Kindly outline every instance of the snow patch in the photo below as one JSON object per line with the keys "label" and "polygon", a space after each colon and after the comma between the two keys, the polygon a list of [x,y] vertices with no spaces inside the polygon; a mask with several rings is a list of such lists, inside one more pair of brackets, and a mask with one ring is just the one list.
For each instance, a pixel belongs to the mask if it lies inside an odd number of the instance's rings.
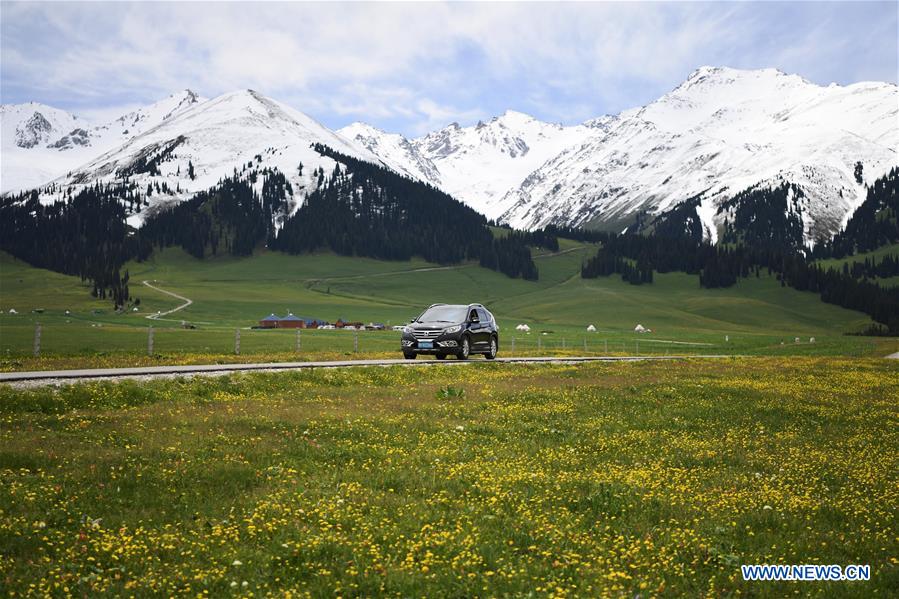
{"label": "snow patch", "polygon": [[703,227],[703,238],[713,244],[717,244],[718,240],[718,235],[717,226],[715,222],[716,208],[712,200],[708,198],[703,198],[697,207],[696,212]]}

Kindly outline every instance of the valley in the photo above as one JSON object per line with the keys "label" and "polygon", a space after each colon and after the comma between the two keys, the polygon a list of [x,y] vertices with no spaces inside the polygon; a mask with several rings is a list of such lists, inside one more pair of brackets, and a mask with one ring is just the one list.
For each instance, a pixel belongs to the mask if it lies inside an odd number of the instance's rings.
{"label": "valley", "polygon": [[[359,352],[355,352],[352,331],[303,330],[301,351],[297,353],[295,331],[250,331],[250,327],[272,312],[334,321],[340,318],[393,325],[406,323],[432,302],[482,302],[494,312],[502,329],[502,355],[559,355],[583,353],[585,340],[589,353],[631,354],[708,353],[783,355],[885,355],[899,349],[892,340],[845,336],[871,323],[865,315],[823,303],[815,294],[783,288],[772,277],[746,278],[730,289],[700,289],[697,276],[680,273],[657,274],[653,285],[633,286],[616,278],[580,279],[580,263],[595,250],[593,245],[562,239],[560,251],[534,253],[540,277],[536,282],[513,279],[471,263],[445,267],[421,261],[391,262],[321,253],[297,256],[265,251],[247,258],[229,257],[197,259],[174,247],[158,253],[145,262],[126,265],[133,281],[149,280],[158,290],[135,283],[132,295],[140,300],[137,311],[114,312],[107,301],[91,300],[88,289],[76,278],[33,268],[4,254],[0,260],[0,352],[3,368],[21,370],[60,367],[119,366],[239,360],[279,360],[398,356],[398,332],[360,331]],[[188,307],[154,321],[146,318],[184,304],[164,291],[193,300]],[[34,325],[42,325],[42,358],[32,358]],[[154,355],[147,356],[147,326],[154,327]],[[234,356],[234,335],[241,328],[241,356]],[[637,323],[654,330],[642,336],[632,332]],[[530,335],[514,330],[522,322],[533,328]],[[183,329],[181,322],[191,323],[196,329]],[[591,323],[598,329],[592,334],[585,330]]]}

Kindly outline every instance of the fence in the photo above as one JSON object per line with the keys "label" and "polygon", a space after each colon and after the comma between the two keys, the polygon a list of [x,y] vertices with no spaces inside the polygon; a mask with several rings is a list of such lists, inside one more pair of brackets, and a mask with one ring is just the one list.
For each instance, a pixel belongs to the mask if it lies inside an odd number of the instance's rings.
{"label": "fence", "polygon": [[[239,328],[185,329],[149,326],[145,328],[93,324],[89,326],[74,324],[38,325],[4,329],[0,350],[7,355],[79,355],[101,353],[122,353],[156,355],[180,353],[249,355],[295,353],[299,354],[334,353],[345,354],[399,352],[400,333],[396,331],[336,330],[268,330]],[[612,341],[594,336],[555,335],[551,336],[502,334],[500,351],[504,355],[533,355],[621,353],[632,354],[647,353],[664,355],[669,348],[633,341]]]}
{"label": "fence", "polygon": [[[0,357],[57,356],[84,356],[102,354],[119,354],[161,356],[184,354],[199,354],[212,356],[277,354],[279,359],[290,355],[305,356],[311,359],[318,354],[336,354],[344,356],[383,354],[398,356],[400,351],[400,333],[396,331],[314,330],[268,330],[223,327],[202,329],[187,329],[154,326],[133,327],[74,321],[70,323],[26,323],[0,328]],[[500,356],[613,355],[796,354],[839,353],[851,355],[865,355],[875,351],[870,339],[842,336],[816,340],[806,337],[797,342],[793,337],[749,336],[742,338],[720,335],[718,342],[664,340],[629,332],[609,333],[589,333],[566,331],[549,334],[500,331]]]}
{"label": "fence", "polygon": [[0,336],[0,352],[7,356],[80,355],[102,353],[121,353],[155,355],[179,353],[247,355],[273,353],[367,353],[399,351],[399,332],[390,331],[342,330],[267,330],[240,328],[186,329],[151,326],[145,327],[129,327],[95,324],[88,325],[72,323],[47,325],[41,324],[4,327]]}

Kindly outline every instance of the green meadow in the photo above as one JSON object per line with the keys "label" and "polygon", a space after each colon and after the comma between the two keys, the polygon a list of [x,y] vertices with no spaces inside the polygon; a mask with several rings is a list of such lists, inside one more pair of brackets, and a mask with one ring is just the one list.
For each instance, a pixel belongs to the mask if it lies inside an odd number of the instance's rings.
{"label": "green meadow", "polygon": [[[484,363],[463,367],[330,369],[22,388],[0,385],[0,591],[8,596],[391,597],[894,597],[899,581],[896,506],[899,499],[899,428],[896,423],[899,370],[891,360],[789,356],[667,362],[518,365]],[[751,564],[869,564],[871,579],[865,582],[746,582],[739,566]]]}
{"label": "green meadow", "polygon": [[[502,355],[565,355],[575,353],[882,355],[899,349],[894,341],[848,336],[871,322],[865,315],[821,302],[816,295],[783,287],[772,277],[748,278],[729,289],[701,290],[696,276],[676,273],[656,275],[653,285],[635,286],[622,282],[618,276],[588,280],[579,278],[581,262],[594,250],[591,245],[562,239],[560,251],[536,255],[540,279],[534,282],[512,279],[473,264],[442,266],[419,261],[395,262],[321,254],[295,256],[263,251],[251,257],[196,260],[178,249],[164,250],[145,262],[128,264],[132,297],[141,299],[138,310],[115,314],[109,302],[91,298],[88,286],[75,278],[35,268],[0,253],[0,369],[15,369],[243,360],[296,360],[397,355],[397,332],[358,332],[358,343],[350,331],[303,331],[298,352],[294,331],[258,331],[250,328],[269,313],[298,315],[332,321],[339,319],[395,325],[406,323],[429,304],[482,302],[494,312],[501,326]],[[176,308],[182,301],[142,284],[143,280],[194,301],[189,307],[154,321],[146,316]],[[32,357],[36,323],[41,325],[41,357]],[[637,323],[654,331],[641,336],[632,332]],[[148,327],[153,326],[153,354],[148,354]],[[531,326],[530,335],[514,330],[521,322]],[[235,355],[235,335],[240,328],[240,355]],[[585,331],[591,323],[598,331]]]}

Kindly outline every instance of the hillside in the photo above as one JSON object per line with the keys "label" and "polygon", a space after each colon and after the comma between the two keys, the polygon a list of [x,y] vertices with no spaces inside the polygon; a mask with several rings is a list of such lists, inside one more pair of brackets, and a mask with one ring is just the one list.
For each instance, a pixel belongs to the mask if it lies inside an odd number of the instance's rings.
{"label": "hillside", "polygon": [[[246,256],[263,247],[298,254],[328,249],[342,255],[404,261],[416,256],[447,265],[470,259],[510,277],[537,278],[537,271],[526,243],[540,239],[517,233],[495,239],[484,217],[443,192],[379,164],[345,153],[309,138],[296,142],[294,149],[316,161],[333,165],[328,172],[321,166],[305,173],[302,162],[292,174],[276,167],[283,159],[280,152],[267,152],[277,165],[268,164],[259,155],[206,189],[183,195],[178,182],[181,166],[170,164],[184,159],[181,148],[190,144],[184,134],[168,142],[154,142],[138,135],[125,148],[139,141],[145,144],[137,154],[104,155],[99,170],[82,169],[68,176],[68,183],[0,198],[0,248],[31,264],[91,281],[93,296],[111,299],[115,307],[125,306],[130,298],[128,270],[121,267],[130,259],[144,260],[159,249],[178,245],[197,258],[221,255]],[[292,139],[301,131],[316,133],[314,126],[303,130],[299,121],[281,121],[291,129],[284,134]],[[253,147],[253,136],[231,138],[235,148]],[[193,172],[205,165],[188,160],[186,171],[189,180],[202,179]],[[266,103],[251,93],[253,109]],[[156,128],[147,135],[162,135],[168,124]],[[234,134],[231,128],[212,128],[212,132]],[[247,111],[237,108],[239,118],[247,118]],[[174,189],[166,178],[174,171]],[[226,101],[241,103],[242,98],[229,97]],[[210,141],[193,132],[193,139]],[[188,197],[172,202],[172,195]],[[261,123],[270,127],[270,118]]]}
{"label": "hillside", "polygon": [[58,200],[66,194],[96,185],[118,183],[124,178],[135,187],[148,210],[132,213],[129,223],[139,227],[148,213],[152,214],[160,207],[186,200],[236,173],[247,173],[251,170],[277,169],[285,175],[298,195],[288,198],[288,211],[292,212],[301,204],[306,187],[314,187],[314,172],[321,168],[330,174],[337,162],[311,149],[313,144],[322,144],[358,159],[381,163],[376,157],[338,136],[306,115],[251,90],[243,90],[194,104],[168,118],[161,124],[135,136],[118,146],[96,157],[53,182],[41,191],[42,202]]}
{"label": "hillside", "polygon": [[[490,218],[529,230],[550,224],[622,231],[641,213],[658,215],[688,200],[698,200],[696,211],[705,239],[715,243],[725,222],[720,207],[740,191],[793,185],[799,191],[796,206],[802,213],[803,244],[811,246],[829,239],[843,227],[865,198],[865,188],[897,164],[899,97],[896,85],[876,82],[821,86],[774,69],[740,70],[723,67],[700,67],[675,89],[647,105],[568,126],[547,123],[513,110],[467,128],[455,123],[413,139],[358,122],[332,132],[307,115],[250,89],[205,100],[188,89],[105,123],[88,123],[66,112],[38,104],[4,105],[0,111],[3,130],[3,190],[23,189],[54,182],[41,193],[43,202],[59,199],[68,188],[114,181],[125,173],[142,188],[164,186],[169,192],[143,197],[152,207],[185,200],[253,162],[261,168],[278,169],[288,177],[295,194],[290,205],[300,205],[316,168],[331,172],[334,163],[309,149],[315,142],[437,187]],[[135,172],[154,160],[158,170]],[[134,216],[130,223],[139,227],[144,216]]]}
{"label": "hillside", "polygon": [[567,147],[581,143],[588,135],[588,128],[583,126],[566,127],[556,124],[542,122],[527,114],[510,110],[486,122],[478,122],[475,126],[462,127],[456,122],[412,141],[396,134],[389,134],[361,123],[355,123],[339,130],[341,134],[358,142],[396,168],[403,168],[460,199],[491,219],[498,219],[509,208],[508,201],[502,201],[508,190],[520,187],[532,172]]}
{"label": "hillside", "polygon": [[[271,312],[332,320],[339,318],[394,324],[405,323],[433,302],[483,302],[497,315],[508,352],[511,337],[517,336],[517,351],[536,350],[539,336],[544,349],[559,348],[564,337],[576,351],[584,341],[586,325],[594,324],[599,331],[588,338],[593,350],[634,351],[635,340],[643,352],[845,353],[872,350],[867,340],[842,335],[871,323],[864,315],[824,303],[814,294],[781,287],[773,277],[749,278],[728,289],[700,289],[697,276],[678,273],[657,274],[651,286],[631,286],[618,278],[580,279],[579,270],[583,260],[595,250],[590,244],[562,240],[559,252],[541,252],[534,258],[541,277],[536,282],[510,278],[471,263],[445,267],[415,259],[403,262],[344,257],[325,252],[296,256],[264,251],[249,257],[222,256],[199,260],[174,247],[158,253],[145,262],[126,265],[132,276],[132,295],[139,300],[138,311],[113,312],[107,302],[93,301],[78,279],[36,269],[0,254],[0,351],[18,355],[30,354],[34,321],[43,323],[45,352],[86,355],[95,352],[146,352],[146,326],[158,328],[157,347],[164,352],[233,353],[234,327],[250,327]],[[243,331],[243,350],[250,353],[292,350],[295,336]],[[351,334],[308,333],[303,344],[307,351],[351,351]],[[172,309],[181,302],[140,284],[144,280],[194,300],[190,307],[157,321],[146,320],[148,315]],[[363,337],[363,350],[395,351],[396,333],[372,334]],[[656,331],[651,335],[635,335],[632,328],[639,323]],[[516,332],[514,327],[525,321],[533,328],[531,336]],[[195,324],[198,330],[181,330],[182,319]],[[791,343],[799,335],[803,344]]]}
{"label": "hillside", "polygon": [[848,220],[845,227],[832,239],[815,248],[815,254],[824,257],[833,256],[838,258],[858,252],[869,252],[883,246],[899,243],[899,167],[894,167],[886,177],[879,179],[867,187],[865,200]]}
{"label": "hillside", "polygon": [[[896,163],[899,139],[896,86],[887,84],[861,83],[846,87],[819,87],[797,76],[773,70],[750,71],[716,68],[699,69],[679,87],[649,105],[597,121],[598,133],[582,146],[566,150],[534,174],[523,188],[509,192],[517,199],[502,219],[516,226],[532,227],[551,222],[620,230],[630,224],[636,211],[662,212],[687,198],[701,198],[697,214],[702,218],[706,238],[715,241],[723,220],[717,209],[733,195],[748,188],[796,184],[802,191],[803,230],[806,243],[812,244],[835,234],[865,197],[864,183],[872,183]],[[863,164],[860,176],[856,177],[855,164]]]}
{"label": "hillside", "polygon": [[0,167],[0,192],[19,191],[39,187],[59,177],[136,136],[157,126],[193,105],[206,101],[191,90],[183,90],[157,102],[131,111],[107,122],[93,122],[56,108],[36,103],[0,106],[0,120],[3,161]]}
{"label": "hillside", "polygon": [[531,229],[552,224],[622,231],[640,212],[659,214],[688,199],[699,198],[698,213],[706,239],[716,242],[723,220],[717,209],[739,191],[793,184],[802,190],[803,231],[805,244],[813,244],[836,234],[865,198],[865,188],[896,164],[899,141],[899,92],[894,84],[872,82],[821,86],[774,69],[742,70],[719,67],[700,67],[675,89],[647,105],[586,121],[582,126],[560,127],[512,112],[469,129],[454,125],[419,138],[399,141],[406,152],[395,152],[394,136],[355,124],[344,131],[399,166],[427,159],[435,172],[419,170],[419,174],[488,215],[519,228]]}
{"label": "hillside", "polygon": [[[246,256],[262,245],[295,254],[327,248],[342,254],[404,260],[416,255],[445,264],[473,258],[510,276],[536,277],[529,250],[516,238],[493,240],[484,217],[443,192],[386,165],[370,152],[324,127],[306,115],[248,89],[201,102],[192,94],[183,102],[172,101],[148,111],[124,116],[116,124],[138,129],[154,119],[161,122],[32,193],[8,194],[0,200],[3,238],[0,247],[36,265],[93,280],[96,295],[106,296],[107,288],[119,306],[128,298],[127,279],[118,269],[128,258],[146,258],[155,248],[178,244],[197,257],[223,252]],[[140,232],[124,229],[123,220]],[[55,241],[48,247],[40,241],[49,238]]]}

